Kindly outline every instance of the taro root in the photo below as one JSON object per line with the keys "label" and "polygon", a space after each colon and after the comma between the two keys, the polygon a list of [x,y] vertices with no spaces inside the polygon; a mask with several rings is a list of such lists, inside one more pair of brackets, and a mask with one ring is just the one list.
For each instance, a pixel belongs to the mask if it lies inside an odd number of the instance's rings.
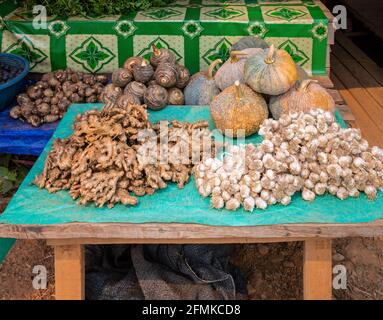
{"label": "taro root", "polygon": [[59,119],[59,115],[49,114],[51,115],[48,115],[44,116],[44,122],[49,123],[57,121]]}
{"label": "taro root", "polygon": [[48,103],[44,103],[44,102],[42,103],[38,105],[37,105],[36,109],[37,109],[39,115],[42,116],[48,115],[50,112],[50,105]]}
{"label": "taro root", "polygon": [[141,103],[140,99],[136,96],[132,94],[123,94],[117,99],[116,104],[119,108],[127,109],[128,105],[140,105]]}
{"label": "taro root", "polygon": [[143,83],[136,81],[132,81],[126,86],[123,93],[126,95],[130,94],[136,96],[142,104],[144,94],[147,88],[146,87]]}
{"label": "taro root", "polygon": [[126,69],[122,68],[121,68],[119,69],[118,69],[112,73],[112,83],[116,86],[121,87],[125,87],[128,83],[132,81],[133,77],[132,73]]}
{"label": "taro root", "polygon": [[152,46],[153,52],[150,59],[150,63],[155,67],[158,67],[160,64],[165,63],[176,64],[176,57],[174,53],[170,50],[166,48],[158,48],[153,44]]}
{"label": "taro root", "polygon": [[27,122],[31,124],[31,125],[35,127],[39,127],[41,124],[42,120],[43,119],[36,115],[31,115],[26,118]]}
{"label": "taro root", "polygon": [[176,87],[180,89],[183,89],[188,83],[190,79],[190,73],[188,69],[184,66],[176,64],[177,74],[177,78]]}
{"label": "taro root", "polygon": [[147,86],[153,85],[157,85],[157,83],[155,79],[151,79],[151,80],[147,82]]}
{"label": "taro root", "polygon": [[12,107],[10,111],[10,117],[14,119],[16,119],[20,117],[22,115],[21,108],[19,105],[15,105],[17,106]]}
{"label": "taro root", "polygon": [[42,96],[42,92],[41,88],[40,88],[37,86],[32,86],[27,89],[27,94],[30,98],[35,99],[37,99],[41,97]]}
{"label": "taro root", "polygon": [[154,74],[154,77],[157,83],[161,86],[165,88],[169,88],[175,86],[175,85],[177,81],[177,70],[175,65],[170,63],[164,62],[166,63],[161,63],[157,68]]}
{"label": "taro root", "polygon": [[153,110],[158,110],[162,109],[167,105],[168,101],[168,93],[166,89],[158,85],[152,85],[147,88],[147,89],[144,95],[144,101],[148,108],[152,109]]}
{"label": "taro root", "polygon": [[101,101],[109,105],[112,104],[116,103],[118,97],[122,95],[122,90],[121,88],[116,86],[113,84],[107,84],[109,85],[105,86],[104,90],[101,96]]}
{"label": "taro root", "polygon": [[171,105],[184,105],[184,96],[182,90],[178,89],[180,88],[173,87],[173,88],[168,89],[168,103]]}
{"label": "taro root", "polygon": [[17,96],[17,103],[20,105],[27,104],[31,103],[31,98],[27,95],[29,94],[23,93]]}
{"label": "taro root", "polygon": [[85,74],[81,72],[75,72],[70,69],[66,69],[44,74],[36,84],[27,88],[26,92],[17,96],[17,102],[20,108],[13,108],[10,113],[10,116],[27,122],[34,126],[38,126],[46,122],[50,122],[58,118],[62,117],[71,103],[84,102],[95,102],[99,101],[100,96],[107,81],[106,75],[99,75]]}
{"label": "taro root", "polygon": [[154,73],[154,70],[152,66],[145,60],[144,60],[139,64],[133,65],[133,75],[135,80],[139,82],[145,83],[151,79]]}
{"label": "taro root", "polygon": [[141,65],[141,64],[144,60],[144,58],[138,56],[134,56],[127,59],[124,63],[123,68],[126,69],[132,73],[133,73],[133,67],[136,65]]}

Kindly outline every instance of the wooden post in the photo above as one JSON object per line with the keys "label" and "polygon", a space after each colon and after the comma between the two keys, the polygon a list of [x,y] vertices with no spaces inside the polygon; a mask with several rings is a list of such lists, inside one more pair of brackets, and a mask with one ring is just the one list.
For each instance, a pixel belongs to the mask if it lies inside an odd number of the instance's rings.
{"label": "wooden post", "polygon": [[303,282],[304,300],[330,300],[332,297],[332,256],[331,239],[310,239],[304,241],[304,255],[303,278]]}
{"label": "wooden post", "polygon": [[85,274],[84,251],[83,245],[79,244],[72,245],[54,245],[55,261],[55,282],[56,300],[83,300],[85,297]]}

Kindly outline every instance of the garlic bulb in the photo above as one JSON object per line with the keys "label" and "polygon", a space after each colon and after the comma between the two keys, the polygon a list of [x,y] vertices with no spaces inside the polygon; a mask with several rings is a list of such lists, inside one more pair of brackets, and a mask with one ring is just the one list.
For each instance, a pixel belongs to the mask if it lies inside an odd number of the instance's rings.
{"label": "garlic bulb", "polygon": [[229,147],[222,160],[218,159],[208,158],[195,167],[196,182],[199,192],[206,197],[212,194],[212,207],[236,210],[242,205],[245,210],[251,212],[255,209],[265,209],[270,205],[277,203],[287,205],[291,202],[291,198],[297,191],[302,191],[302,198],[307,201],[314,201],[316,197],[328,193],[342,200],[352,197],[358,197],[361,192],[365,193],[368,199],[372,200],[377,197],[378,189],[383,187],[383,150],[377,147],[368,148],[368,144],[361,136],[360,131],[356,129],[343,129],[336,123],[333,114],[319,109],[314,109],[307,113],[284,114],[278,121],[271,119],[266,119],[262,124],[259,132],[264,138],[263,142],[258,145],[249,144]]}

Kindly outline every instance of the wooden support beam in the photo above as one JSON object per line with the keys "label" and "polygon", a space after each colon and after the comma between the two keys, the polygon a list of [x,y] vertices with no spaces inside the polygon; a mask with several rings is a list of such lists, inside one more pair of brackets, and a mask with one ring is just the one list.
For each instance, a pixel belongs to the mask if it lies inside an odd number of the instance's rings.
{"label": "wooden support beam", "polygon": [[55,296],[56,300],[83,300],[85,297],[85,274],[84,251],[84,245],[54,245],[55,261],[55,286],[56,294]]}
{"label": "wooden support beam", "polygon": [[332,258],[331,239],[311,239],[309,240],[305,240],[304,245],[304,256],[303,279],[304,300],[330,300],[332,297]]}

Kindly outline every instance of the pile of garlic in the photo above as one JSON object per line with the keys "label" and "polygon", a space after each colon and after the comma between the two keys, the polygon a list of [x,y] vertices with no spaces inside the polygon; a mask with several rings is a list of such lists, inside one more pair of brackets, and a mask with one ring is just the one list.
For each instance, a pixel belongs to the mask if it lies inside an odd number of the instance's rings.
{"label": "pile of garlic", "polygon": [[327,192],[343,200],[349,197],[358,197],[360,192],[364,192],[371,201],[377,197],[377,189],[383,187],[383,150],[377,147],[369,148],[368,142],[361,137],[360,129],[343,129],[335,121],[333,114],[319,109],[315,109],[307,113],[296,113],[283,115],[278,121],[271,119],[264,120],[259,132],[265,139],[258,145],[249,144],[229,147],[227,152],[221,160],[216,158],[208,158],[195,167],[195,178],[197,187],[200,194],[205,197],[211,196],[212,207],[219,209],[224,207],[229,210],[236,210],[242,205],[245,210],[251,211],[255,208],[264,209],[269,205],[280,203],[286,206],[291,202],[291,198],[297,191],[301,191],[303,200],[313,201],[317,195],[322,195]]}

